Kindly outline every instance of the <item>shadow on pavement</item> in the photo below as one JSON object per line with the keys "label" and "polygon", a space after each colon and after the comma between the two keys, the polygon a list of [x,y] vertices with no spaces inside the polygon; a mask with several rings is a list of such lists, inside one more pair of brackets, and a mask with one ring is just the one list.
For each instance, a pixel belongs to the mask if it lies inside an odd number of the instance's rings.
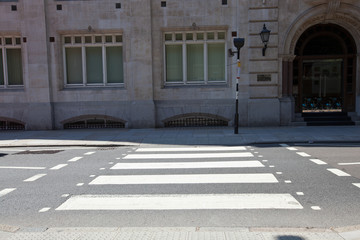
{"label": "shadow on pavement", "polygon": [[276,240],[305,240],[304,238],[296,236],[280,236],[276,238],[278,239]]}

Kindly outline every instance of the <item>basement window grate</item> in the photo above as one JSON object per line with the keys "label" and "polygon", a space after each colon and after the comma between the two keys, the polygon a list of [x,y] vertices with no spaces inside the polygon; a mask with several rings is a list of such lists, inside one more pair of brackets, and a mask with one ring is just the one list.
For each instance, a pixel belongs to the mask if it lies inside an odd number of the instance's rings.
{"label": "basement window grate", "polygon": [[113,128],[125,128],[125,123],[123,122],[111,120],[103,119],[86,119],[88,120],[77,121],[64,124],[64,129],[94,129]]}
{"label": "basement window grate", "polygon": [[9,121],[1,121],[0,119],[0,130],[25,130],[25,125],[20,123]]}
{"label": "basement window grate", "polygon": [[214,118],[201,116],[194,116],[192,117],[184,117],[171,120],[165,122],[165,127],[211,127],[228,126],[228,121],[221,119]]}

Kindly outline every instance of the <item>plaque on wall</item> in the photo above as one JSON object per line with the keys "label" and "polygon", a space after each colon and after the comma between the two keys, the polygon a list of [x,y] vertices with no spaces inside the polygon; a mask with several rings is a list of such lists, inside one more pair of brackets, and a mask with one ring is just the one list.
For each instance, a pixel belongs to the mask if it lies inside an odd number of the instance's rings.
{"label": "plaque on wall", "polygon": [[269,74],[261,74],[257,75],[257,81],[260,82],[266,82],[271,81],[271,75]]}

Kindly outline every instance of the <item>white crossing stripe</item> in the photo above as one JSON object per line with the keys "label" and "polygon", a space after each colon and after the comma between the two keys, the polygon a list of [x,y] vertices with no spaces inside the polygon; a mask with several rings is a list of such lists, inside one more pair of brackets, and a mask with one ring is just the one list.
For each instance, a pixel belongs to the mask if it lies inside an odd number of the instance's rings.
{"label": "white crossing stripe", "polygon": [[169,162],[163,163],[159,162],[143,163],[118,163],[111,168],[112,170],[125,169],[191,169],[214,168],[244,168],[261,167],[265,167],[261,162],[257,161],[226,161],[222,162]]}
{"label": "white crossing stripe", "polygon": [[303,157],[310,157],[312,156],[304,152],[297,152],[297,154]]}
{"label": "white crossing stripe", "polygon": [[241,152],[239,153],[204,153],[184,154],[130,154],[124,157],[123,159],[181,159],[200,158],[226,158],[247,157],[254,157],[253,153],[247,152]]}
{"label": "white crossing stripe", "polygon": [[15,188],[6,188],[0,191],[0,197],[2,197],[15,190],[17,189]]}
{"label": "white crossing stripe", "polygon": [[311,159],[309,160],[319,165],[327,165],[327,163],[321,160],[317,159]]}
{"label": "white crossing stripe", "polygon": [[338,165],[345,165],[343,166],[348,165],[360,165],[360,162],[354,162],[350,163],[338,163]]}
{"label": "white crossing stripe", "polygon": [[42,177],[46,176],[48,174],[36,174],[38,175],[33,175],[35,176],[29,178],[25,180],[23,181],[25,182],[32,182],[37,180],[41,178]]}
{"label": "white crossing stripe", "polygon": [[75,157],[69,160],[67,161],[70,162],[75,162],[83,158],[84,157]]}
{"label": "white crossing stripe", "polygon": [[115,185],[138,184],[205,184],[236,183],[278,183],[278,181],[273,174],[186,174],[178,175],[175,174],[171,175],[109,175],[99,176],[89,183],[89,185]]}
{"label": "white crossing stripe", "polygon": [[297,151],[298,149],[294,147],[287,147],[288,150],[293,151]]}
{"label": "white crossing stripe", "polygon": [[347,173],[341,170],[333,168],[331,168],[327,169],[327,170],[338,176],[352,176]]}
{"label": "white crossing stripe", "polygon": [[67,166],[69,164],[60,164],[55,166],[51,168],[49,169],[51,170],[58,170],[62,168]]}
{"label": "white crossing stripe", "polygon": [[135,151],[138,152],[176,152],[187,151],[191,152],[196,151],[237,151],[242,151],[246,150],[246,148],[241,146],[229,147],[209,146],[205,146],[207,147],[187,147],[167,148],[140,148]]}
{"label": "white crossing stripe", "polygon": [[194,210],[217,209],[299,209],[303,209],[302,205],[290,194],[210,194],[208,195],[193,194],[189,195],[85,195],[73,196],[55,210],[140,210]]}
{"label": "white crossing stripe", "polygon": [[31,170],[42,170],[47,168],[44,167],[30,167],[14,166],[0,166],[0,169],[16,169]]}
{"label": "white crossing stripe", "polygon": [[353,185],[359,188],[360,188],[360,183],[353,183]]}

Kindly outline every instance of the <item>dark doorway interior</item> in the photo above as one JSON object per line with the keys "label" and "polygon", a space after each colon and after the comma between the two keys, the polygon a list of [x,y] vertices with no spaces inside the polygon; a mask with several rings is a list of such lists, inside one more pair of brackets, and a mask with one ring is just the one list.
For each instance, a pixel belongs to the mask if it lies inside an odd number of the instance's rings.
{"label": "dark doorway interior", "polygon": [[293,87],[292,91],[295,99],[296,113],[314,113],[351,112],[355,110],[356,56],[356,46],[354,40],[347,30],[339,26],[332,24],[318,24],[305,31],[298,40],[295,50],[296,57],[293,64]]}

